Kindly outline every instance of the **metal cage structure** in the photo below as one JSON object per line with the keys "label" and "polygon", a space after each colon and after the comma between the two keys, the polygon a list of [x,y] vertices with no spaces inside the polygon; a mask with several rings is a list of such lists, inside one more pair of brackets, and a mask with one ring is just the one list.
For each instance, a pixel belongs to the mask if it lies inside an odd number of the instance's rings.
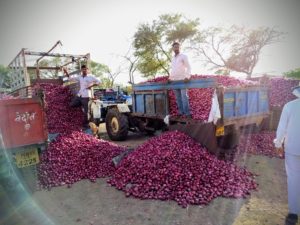
{"label": "metal cage structure", "polygon": [[[55,79],[42,79],[40,75],[40,70],[59,71],[63,67],[65,67],[71,64],[77,64],[79,69],[83,60],[88,66],[90,63],[90,55],[89,53],[81,55],[68,54],[52,53],[53,49],[59,45],[62,45],[59,40],[50,50],[46,52],[30,51],[25,48],[22,48],[15,58],[10,62],[8,66],[10,70],[11,84],[11,94],[15,96],[24,97],[32,97],[32,91],[31,87],[34,83],[39,82],[55,82]],[[45,58],[43,57],[62,58],[66,59],[62,65],[52,66],[41,66],[39,65],[42,58]],[[37,57],[35,65],[33,66],[27,64],[27,57]],[[36,78],[34,79],[31,77],[29,71],[33,70],[35,71]],[[78,73],[78,70],[70,73],[71,74]]]}

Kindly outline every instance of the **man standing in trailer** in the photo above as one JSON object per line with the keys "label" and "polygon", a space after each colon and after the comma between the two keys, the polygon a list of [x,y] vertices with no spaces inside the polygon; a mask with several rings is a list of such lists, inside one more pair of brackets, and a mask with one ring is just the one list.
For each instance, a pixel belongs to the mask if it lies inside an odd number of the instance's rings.
{"label": "man standing in trailer", "polygon": [[[186,82],[190,79],[191,75],[191,67],[189,62],[188,57],[180,52],[180,45],[178,42],[174,42],[172,46],[173,50],[175,54],[173,58],[172,58],[170,75],[169,78],[170,81],[183,80]],[[175,89],[174,91],[178,108],[181,115],[186,115],[187,117],[191,117],[190,113],[188,96],[187,89]]]}

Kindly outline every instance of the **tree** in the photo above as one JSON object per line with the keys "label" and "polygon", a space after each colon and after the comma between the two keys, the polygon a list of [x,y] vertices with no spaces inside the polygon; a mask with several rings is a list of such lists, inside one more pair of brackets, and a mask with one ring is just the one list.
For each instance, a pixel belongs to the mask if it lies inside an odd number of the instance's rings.
{"label": "tree", "polygon": [[[63,61],[62,58],[58,57],[55,57],[55,58],[48,59],[50,58],[45,58],[39,61],[38,65],[40,66],[38,67],[59,67],[65,63],[66,63],[66,60]],[[59,74],[59,70],[41,69],[39,71],[39,76],[42,78],[57,78]],[[34,69],[30,69],[26,72],[28,72],[30,78],[32,79],[36,79],[36,70]],[[35,63],[34,66],[37,66],[37,63]]]}
{"label": "tree", "polygon": [[91,60],[90,65],[90,69],[92,74],[96,76],[96,77],[103,78],[105,74],[107,74],[109,70],[109,67],[107,65],[96,62]]}
{"label": "tree", "polygon": [[11,83],[10,74],[9,76],[10,72],[10,71],[8,67],[1,65],[0,66],[0,88],[10,88]]}
{"label": "tree", "polygon": [[108,68],[107,74],[109,75],[105,78],[107,78],[107,83],[106,81],[108,88],[112,88],[114,86],[115,80],[117,77],[118,76],[123,72],[123,70],[121,66],[117,67],[119,68],[115,68],[117,69],[113,71],[112,69]]}
{"label": "tree", "polygon": [[[54,58],[50,60],[46,59],[42,59],[39,63],[39,67],[51,67],[58,66],[61,64],[59,63],[61,59],[59,58]],[[40,70],[40,77],[53,78],[57,78],[58,76],[58,71],[56,70]]]}
{"label": "tree", "polygon": [[126,54],[122,56],[120,57],[122,57],[126,60],[128,65],[127,69],[129,77],[129,82],[130,84],[134,84],[134,74],[138,68],[138,67],[137,63],[139,58],[136,56],[131,52],[132,48],[130,47]]}
{"label": "tree", "polygon": [[300,79],[300,68],[296,68],[296,69],[288,71],[289,72],[284,73],[285,76],[289,78],[293,78]]}
{"label": "tree", "polygon": [[226,68],[220,68],[216,70],[215,73],[215,74],[222,75],[230,75],[230,70],[229,70]]}
{"label": "tree", "polygon": [[243,27],[233,26],[228,29],[217,27],[209,28],[196,36],[191,43],[191,49],[199,56],[203,57],[206,65],[210,65],[214,69],[226,69],[230,71],[234,71],[247,74],[250,79],[254,68],[258,63],[261,52],[264,47],[279,42],[284,33],[278,31],[273,28],[265,27],[261,27],[254,29],[247,29]]}
{"label": "tree", "polygon": [[199,19],[191,20],[186,18],[180,14],[165,14],[160,16],[159,16],[158,20],[153,20],[151,24],[147,23],[139,25],[138,29],[134,35],[133,45],[134,47],[134,55],[138,57],[137,64],[137,69],[146,77],[155,77],[159,73],[169,74],[168,68],[171,61],[171,42],[177,41],[182,44],[188,40],[192,38],[198,33]]}
{"label": "tree", "polygon": [[90,67],[91,73],[97,77],[101,80],[101,86],[104,88],[111,88],[113,87],[115,83],[115,79],[123,72],[123,70],[122,66],[117,67],[115,70],[112,69],[108,66],[104,64],[103,64],[93,61],[90,62]]}

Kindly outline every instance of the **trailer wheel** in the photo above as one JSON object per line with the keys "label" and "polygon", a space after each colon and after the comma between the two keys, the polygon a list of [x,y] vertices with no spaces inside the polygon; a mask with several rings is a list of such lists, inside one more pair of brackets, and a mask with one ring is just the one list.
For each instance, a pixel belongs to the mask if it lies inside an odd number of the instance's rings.
{"label": "trailer wheel", "polygon": [[239,133],[237,132],[234,132],[230,133],[224,136],[220,137],[218,137],[218,146],[224,149],[232,149],[236,147],[239,143]]}
{"label": "trailer wheel", "polygon": [[128,133],[128,120],[127,116],[121,113],[115,108],[108,110],[105,121],[106,123],[106,128],[109,138],[114,141],[119,141],[126,140]]}
{"label": "trailer wheel", "polygon": [[147,135],[149,136],[153,136],[154,135],[156,131],[154,130],[146,130]]}

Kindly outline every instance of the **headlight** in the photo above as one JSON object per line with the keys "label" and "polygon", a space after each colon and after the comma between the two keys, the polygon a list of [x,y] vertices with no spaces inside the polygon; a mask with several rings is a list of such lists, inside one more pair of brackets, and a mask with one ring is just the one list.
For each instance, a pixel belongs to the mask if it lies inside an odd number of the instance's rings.
{"label": "headlight", "polygon": [[132,105],[132,98],[128,98],[127,100],[126,98],[126,104],[128,105]]}

